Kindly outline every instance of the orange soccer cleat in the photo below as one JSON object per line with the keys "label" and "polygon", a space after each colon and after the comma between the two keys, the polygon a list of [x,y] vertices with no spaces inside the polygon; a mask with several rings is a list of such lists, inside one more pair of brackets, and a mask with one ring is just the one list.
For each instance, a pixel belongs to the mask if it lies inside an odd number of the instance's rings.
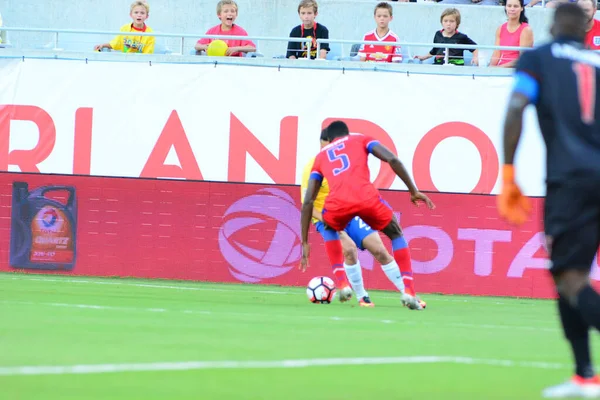
{"label": "orange soccer cleat", "polygon": [[363,296],[359,301],[359,306],[362,307],[366,307],[371,308],[375,306],[375,304],[370,300],[369,296]]}

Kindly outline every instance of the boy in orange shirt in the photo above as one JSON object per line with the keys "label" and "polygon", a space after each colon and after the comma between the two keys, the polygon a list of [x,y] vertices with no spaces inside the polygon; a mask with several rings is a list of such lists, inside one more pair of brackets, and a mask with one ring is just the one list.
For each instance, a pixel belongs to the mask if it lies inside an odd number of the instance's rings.
{"label": "boy in orange shirt", "polygon": [[[238,15],[238,4],[233,0],[222,0],[217,3],[217,15],[222,23],[211,28],[205,33],[209,35],[249,36],[248,33],[241,27],[234,23]],[[225,39],[221,39],[227,43],[228,48],[225,55],[242,57],[246,53],[256,52],[256,46],[251,40]],[[204,38],[199,40],[195,46],[196,52],[206,51],[210,43],[215,39]]]}
{"label": "boy in orange shirt", "polygon": [[131,4],[130,11],[130,15],[133,22],[125,25],[121,27],[120,31],[129,33],[128,35],[118,36],[114,38],[111,42],[105,44],[101,44],[94,47],[94,51],[100,51],[105,48],[128,53],[137,53],[150,54],[154,53],[155,39],[153,36],[139,36],[134,33],[139,32],[154,32],[145,23],[149,16],[149,5],[144,1],[135,1]]}

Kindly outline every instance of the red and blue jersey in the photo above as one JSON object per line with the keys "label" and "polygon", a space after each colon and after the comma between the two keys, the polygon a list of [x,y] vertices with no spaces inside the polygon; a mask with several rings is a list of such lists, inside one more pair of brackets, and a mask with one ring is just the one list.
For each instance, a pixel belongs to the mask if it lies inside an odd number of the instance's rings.
{"label": "red and blue jersey", "polygon": [[337,139],[321,149],[315,159],[310,177],[312,179],[321,180],[326,177],[331,191],[325,202],[325,209],[330,210],[344,209],[380,196],[379,192],[371,182],[368,164],[368,157],[375,145],[380,143],[369,136],[361,135],[349,135]]}

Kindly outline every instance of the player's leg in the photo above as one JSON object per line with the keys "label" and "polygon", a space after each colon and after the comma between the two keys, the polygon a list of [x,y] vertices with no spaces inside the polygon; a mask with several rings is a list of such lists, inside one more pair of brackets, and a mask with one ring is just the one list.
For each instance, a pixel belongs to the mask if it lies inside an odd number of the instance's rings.
{"label": "player's leg", "polygon": [[392,223],[385,229],[382,232],[388,236],[392,242],[392,248],[394,253],[394,257],[397,261],[399,266],[404,284],[406,288],[406,292],[414,296],[416,292],[414,285],[414,281],[411,258],[410,251],[406,240],[403,235],[402,230],[394,215]]}
{"label": "player's leg", "polygon": [[600,208],[595,204],[589,204],[590,197],[597,201],[596,197],[584,191],[576,191],[564,186],[549,185],[545,206],[545,229],[548,236],[548,247],[551,263],[550,271],[554,279],[559,297],[558,308],[565,338],[569,342],[575,362],[575,374],[569,382],[546,389],[542,394],[548,398],[564,398],[577,396],[600,397],[600,380],[595,375],[591,357],[589,337],[589,327],[600,329],[600,295],[590,286],[589,275],[591,266],[600,241]]}
{"label": "player's leg", "polygon": [[382,269],[386,276],[398,290],[403,293],[405,291],[405,287],[399,267],[395,260],[386,249],[381,238],[377,232],[374,232],[363,239],[362,244],[365,249],[369,251],[380,264]]}
{"label": "player's leg", "polygon": [[[402,236],[402,231],[394,216],[391,208],[383,199],[379,198],[365,203],[364,208],[359,212],[359,216],[369,225],[374,229],[381,231],[392,240],[393,256],[400,269],[401,273],[405,271],[407,267],[411,269],[410,262],[410,256],[406,242]],[[407,279],[403,279],[405,286],[405,291],[402,296],[403,303],[412,309],[422,309],[425,307],[419,301],[415,294],[408,291]]]}
{"label": "player's leg", "polygon": [[[416,296],[410,251],[409,250],[408,245],[404,237],[400,226],[396,218],[393,214],[391,206],[384,200],[380,198],[378,204],[373,206],[375,211],[379,217],[385,220],[391,216],[391,219],[396,223],[394,225],[389,227],[388,233],[380,229],[385,234],[389,237],[392,243],[393,256],[400,270],[406,292],[412,296]],[[426,306],[425,302],[421,302],[424,308]]]}
{"label": "player's leg", "polygon": [[406,302],[409,308],[421,310],[426,308],[426,303],[417,297],[413,284],[412,269],[410,257],[410,253],[408,249],[407,243],[403,236],[401,228],[394,216],[386,227],[381,230],[392,242],[392,246],[394,258],[400,269],[405,287],[405,294],[417,300],[418,308],[409,302]]}
{"label": "player's leg", "polygon": [[558,309],[565,339],[569,342],[575,362],[575,372],[571,380],[562,384],[548,388],[543,393],[545,398],[565,398],[577,396],[583,396],[600,397],[600,380],[595,374],[591,357],[589,334],[589,328],[593,326],[598,328],[599,319],[597,315],[597,309],[600,305],[600,297],[589,284],[589,269],[581,268],[568,269],[563,271],[553,267],[552,271],[558,293]]}
{"label": "player's leg", "polygon": [[340,238],[342,243],[344,254],[344,270],[352,288],[356,294],[358,300],[367,295],[366,291],[365,291],[361,268],[358,259],[358,252],[357,247],[353,240],[348,235],[345,231],[340,231]]}
{"label": "player's leg", "polygon": [[405,288],[399,267],[394,259],[387,250],[384,245],[378,232],[374,230],[365,222],[359,217],[355,217],[351,222],[346,229],[352,239],[361,250],[367,250],[375,259],[381,265],[382,269],[388,278],[400,292],[404,292]]}
{"label": "player's leg", "polygon": [[315,224],[316,230],[320,233],[323,238],[327,255],[330,261],[333,273],[335,277],[337,286],[341,288],[348,286],[348,281],[343,266],[344,252],[340,236],[336,231],[327,228],[323,222],[319,222]]}
{"label": "player's leg", "polygon": [[343,230],[351,217],[340,213],[329,212],[324,210],[323,215],[324,223],[322,235],[325,241],[325,248],[335,277],[337,281],[339,301],[344,302],[350,300],[352,296],[352,290],[347,278],[344,266],[344,256],[342,244],[338,232]]}
{"label": "player's leg", "polygon": [[349,280],[353,288],[356,293],[358,302],[361,307],[375,307],[364,287],[364,282],[362,272],[362,268],[358,259],[357,247],[363,250],[362,243],[364,237],[374,231],[358,217],[355,217],[349,222],[344,231],[344,236],[341,232],[340,237],[345,236],[350,242],[355,252],[355,258],[353,259],[346,258],[344,267]]}

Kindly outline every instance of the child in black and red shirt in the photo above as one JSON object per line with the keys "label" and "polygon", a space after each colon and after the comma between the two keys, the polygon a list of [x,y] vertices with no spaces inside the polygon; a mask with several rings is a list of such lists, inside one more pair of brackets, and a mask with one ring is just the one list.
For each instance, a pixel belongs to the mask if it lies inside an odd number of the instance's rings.
{"label": "child in black and red shirt", "polygon": [[[289,36],[292,38],[305,38],[311,42],[310,59],[318,58],[325,59],[330,48],[328,43],[321,43],[319,53],[317,56],[317,39],[329,39],[329,31],[325,26],[316,22],[315,19],[318,14],[318,5],[316,1],[312,0],[302,0],[298,7],[298,13],[303,23],[292,29]],[[307,58],[307,47],[306,42],[289,42],[287,50],[286,58],[290,59]]]}

